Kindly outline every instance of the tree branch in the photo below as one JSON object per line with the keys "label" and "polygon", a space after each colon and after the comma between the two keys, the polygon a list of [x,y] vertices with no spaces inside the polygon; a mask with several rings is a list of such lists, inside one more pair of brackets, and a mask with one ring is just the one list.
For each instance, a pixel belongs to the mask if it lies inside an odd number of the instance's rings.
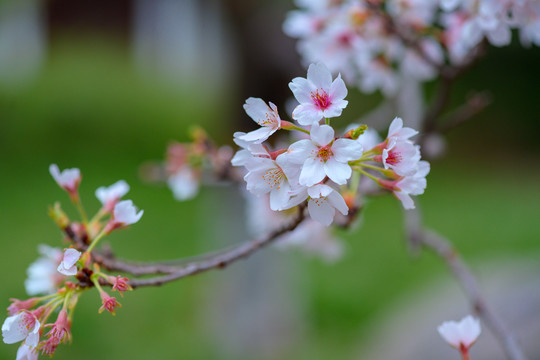
{"label": "tree branch", "polygon": [[480,290],[477,282],[473,274],[461,257],[455,248],[451,245],[450,241],[432,231],[422,228],[419,210],[409,210],[410,214],[406,215],[406,230],[410,244],[417,247],[419,245],[432,251],[444,260],[462,287],[472,307],[491,331],[503,348],[509,360],[525,360],[527,359],[513,335],[500,318],[495,314],[490,306],[486,302]]}
{"label": "tree branch", "polygon": [[276,240],[280,235],[293,230],[304,220],[305,216],[304,212],[305,206],[300,206],[297,217],[288,225],[273,231],[262,237],[239,245],[219,255],[204,261],[193,261],[181,267],[176,271],[167,275],[163,276],[145,279],[132,279],[129,283],[133,288],[145,286],[158,286],[182,278],[211,270],[216,269],[222,269],[230,264],[247,257],[262,248]]}

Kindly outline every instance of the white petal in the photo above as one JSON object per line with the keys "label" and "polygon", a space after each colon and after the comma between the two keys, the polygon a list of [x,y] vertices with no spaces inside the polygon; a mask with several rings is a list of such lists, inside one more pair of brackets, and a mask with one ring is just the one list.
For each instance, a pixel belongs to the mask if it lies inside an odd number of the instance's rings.
{"label": "white petal", "polygon": [[19,348],[17,352],[16,359],[17,360],[37,360],[38,358],[38,354],[35,348],[33,348],[29,346],[25,343],[23,343]]}
{"label": "white petal", "polygon": [[398,132],[403,126],[403,121],[400,117],[396,117],[392,122],[390,125],[388,133],[388,137],[389,137]]}
{"label": "white petal", "polygon": [[337,184],[342,185],[346,184],[347,180],[351,177],[352,173],[351,167],[347,164],[336,161],[335,158],[331,158],[324,163],[324,170],[327,176],[333,181]]}
{"label": "white petal", "polygon": [[63,263],[62,263],[58,266],[57,271],[64,275],[69,276],[75,276],[77,273],[77,268],[76,266],[72,266],[68,268],[65,267]]}
{"label": "white petal", "polygon": [[339,192],[335,191],[334,191],[330,194],[329,194],[327,198],[330,204],[344,215],[347,215],[349,210],[347,205],[344,199]]}
{"label": "white petal", "polygon": [[404,209],[409,210],[414,209],[415,207],[414,203],[410,195],[405,192],[401,191],[393,191],[394,195],[401,201],[404,208]]}
{"label": "white petal", "polygon": [[320,121],[323,117],[323,112],[314,105],[309,103],[305,103],[297,106],[293,111],[292,117],[300,124],[306,126],[312,125],[314,123]]}
{"label": "white petal", "polygon": [[63,263],[66,268],[69,268],[73,266],[79,259],[81,255],[81,252],[77,251],[78,250],[71,248],[69,248],[65,250],[63,259]]}
{"label": "white petal", "polygon": [[332,151],[336,160],[340,162],[345,163],[349,161],[357,160],[361,158],[363,153],[363,148],[360,142],[354,140],[348,139],[338,139],[333,143],[332,147]]}
{"label": "white petal", "polygon": [[[347,89],[345,83],[342,79],[340,73],[337,78],[332,82],[330,89],[330,93],[329,94],[333,105],[339,101],[344,99],[347,95]],[[347,102],[345,102],[346,106]]]}
{"label": "white petal", "polygon": [[311,103],[311,98],[310,94],[313,89],[307,79],[298,77],[289,82],[289,87],[293,93],[298,102],[302,104],[307,103]]}
{"label": "white petal", "polygon": [[320,62],[316,64],[311,64],[308,69],[307,76],[307,80],[313,84],[316,89],[322,89],[327,91],[330,89],[332,82],[332,76],[330,72],[326,66]]}
{"label": "white petal", "polygon": [[276,211],[280,211],[284,209],[288,202],[290,198],[289,193],[290,188],[287,182],[283,182],[281,186],[272,190],[270,193],[270,209]]}
{"label": "white petal", "polygon": [[253,142],[260,143],[268,139],[269,136],[273,134],[276,130],[269,127],[262,127],[258,129],[257,129],[239,137],[239,139],[249,142]]}
{"label": "white petal", "polygon": [[24,313],[19,313],[19,314],[6,318],[2,326],[2,331],[3,341],[7,344],[12,344],[23,340],[27,337],[29,330],[23,325],[23,319]]}
{"label": "white petal", "polygon": [[38,345],[39,339],[39,335],[40,323],[36,318],[35,323],[35,325],[32,331],[30,331],[24,343],[31,347],[35,347]]}
{"label": "white petal", "polygon": [[299,181],[301,185],[307,186],[311,186],[316,184],[322,181],[326,175],[324,170],[324,166],[322,162],[318,160],[312,158],[308,158],[304,163],[300,175]]}
{"label": "white petal", "polygon": [[318,148],[314,145],[312,141],[307,139],[303,139],[291,144],[286,153],[279,156],[283,156],[285,161],[292,163],[299,164],[303,164],[308,157],[310,157],[313,153],[318,151]]}
{"label": "white petal", "polygon": [[334,138],[334,131],[332,127],[328,125],[324,125],[320,126],[318,123],[314,123],[311,129],[310,134],[311,138],[317,145],[321,146],[325,146],[329,144]]}
{"label": "white petal", "polygon": [[328,226],[332,223],[335,213],[334,207],[330,205],[326,198],[320,198],[318,199],[310,199],[308,203],[308,210],[310,215],[312,219],[326,226]]}
{"label": "white petal", "polygon": [[317,198],[326,197],[334,191],[330,186],[323,184],[317,184],[307,189],[308,193],[308,195],[312,198]]}

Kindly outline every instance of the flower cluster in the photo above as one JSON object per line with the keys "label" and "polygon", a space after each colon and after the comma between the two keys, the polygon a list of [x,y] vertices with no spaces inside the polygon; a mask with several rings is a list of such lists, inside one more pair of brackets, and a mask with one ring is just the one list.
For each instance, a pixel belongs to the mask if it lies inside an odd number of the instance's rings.
{"label": "flower cluster", "polygon": [[[103,206],[89,221],[82,205],[78,190],[82,178],[79,169],[68,169],[61,172],[54,163],[50,168],[50,173],[61,188],[65,189],[82,217],[80,222],[71,221],[58,204],[50,208],[49,214],[65,234],[70,246],[63,250],[40,244],[39,251],[42,256],[30,265],[25,286],[28,294],[33,297],[25,300],[13,299],[7,310],[9,315],[2,325],[3,341],[9,344],[23,342],[17,353],[17,359],[37,359],[39,351],[45,355],[53,355],[60,344],[71,340],[71,327],[73,311],[81,294],[94,286],[98,290],[102,303],[99,312],[106,310],[113,314],[120,305],[116,299],[103,290],[104,285],[112,286],[112,291],[117,291],[121,294],[131,289],[128,278],[119,275],[113,276],[103,272],[98,264],[94,262],[93,251],[100,239],[109,234],[114,230],[138,222],[143,215],[143,211],[138,211],[130,200],[120,200],[129,190],[129,186],[122,180],[108,187],[101,187],[96,190],[96,196]],[[56,316],[55,323],[47,323],[52,316]]]}
{"label": "flower cluster", "polygon": [[395,95],[400,85],[400,80],[403,75],[423,81],[435,78],[443,64],[459,65],[468,61],[483,39],[496,46],[508,45],[511,40],[511,29],[519,29],[520,40],[525,45],[535,44],[540,46],[540,6],[536,0],[395,0],[383,1],[361,0],[296,0],[297,4],[301,9],[290,12],[284,24],[284,31],[290,36],[299,39],[298,49],[305,62],[323,62],[334,72],[341,72],[347,83],[357,85],[364,93],[380,90],[387,96]]}
{"label": "flower cluster", "polygon": [[[387,138],[379,143],[372,143],[373,136],[363,137],[366,126],[354,128],[339,136],[330,124],[330,119],[340,116],[347,103],[345,99],[347,92],[345,84],[339,75],[334,79],[326,66],[320,63],[309,66],[307,78],[295,78],[288,84],[299,104],[292,113],[292,118],[297,121],[298,125],[280,119],[276,105],[267,104],[261,99],[249,98],[244,106],[248,115],[261,127],[249,133],[234,133],[234,140],[241,147],[232,160],[233,166],[243,166],[246,170],[245,179],[248,191],[258,196],[269,195],[269,207],[275,211],[287,210],[307,202],[307,208],[312,219],[328,227],[333,221],[336,213],[347,215],[359,190],[360,176],[366,176],[384,188],[394,192],[407,210],[415,207],[410,195],[422,194],[426,186],[425,178],[429,170],[429,164],[421,159],[419,146],[414,144],[410,138],[417,134],[415,130],[403,126],[402,120],[398,117],[392,122]],[[305,137],[287,146],[273,151],[264,142],[279,129],[297,131]]]}

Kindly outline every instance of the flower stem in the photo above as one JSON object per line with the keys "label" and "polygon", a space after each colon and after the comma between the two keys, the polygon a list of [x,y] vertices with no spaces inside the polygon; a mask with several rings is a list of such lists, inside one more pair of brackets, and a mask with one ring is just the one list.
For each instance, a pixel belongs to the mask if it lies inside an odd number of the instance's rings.
{"label": "flower stem", "polygon": [[76,207],[78,211],[81,216],[83,223],[87,228],[88,224],[88,218],[85,211],[81,201],[80,198],[80,197],[77,193],[77,196],[73,196],[72,199],[72,200]]}
{"label": "flower stem", "polygon": [[330,119],[329,118],[325,118],[325,123],[326,125],[330,125]]}
{"label": "flower stem", "polygon": [[371,174],[365,171],[360,168],[355,168],[355,170],[364,175],[368,177],[374,181],[378,183],[379,181],[379,179]]}
{"label": "flower stem", "polygon": [[93,240],[89,247],[87,248],[86,252],[89,253],[90,253],[102,237],[106,234],[105,231],[105,227]]}

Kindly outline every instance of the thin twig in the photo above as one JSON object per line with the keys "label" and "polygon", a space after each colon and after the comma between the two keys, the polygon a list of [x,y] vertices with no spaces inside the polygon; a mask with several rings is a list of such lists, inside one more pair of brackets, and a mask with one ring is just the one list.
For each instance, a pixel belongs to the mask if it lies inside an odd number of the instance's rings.
{"label": "thin twig", "polygon": [[205,261],[197,261],[184,265],[177,271],[168,275],[145,279],[134,279],[129,282],[132,287],[153,286],[157,286],[182,278],[211,270],[216,269],[222,269],[230,264],[247,257],[277,239],[280,235],[293,230],[304,220],[305,216],[304,212],[305,206],[300,206],[298,215],[290,224],[272,232],[263,237],[239,245],[230,250],[225,252],[218,256],[213,257]]}
{"label": "thin twig", "polygon": [[472,306],[475,311],[494,335],[503,348],[509,360],[525,360],[527,359],[513,335],[500,318],[495,314],[490,306],[486,303],[485,299],[480,291],[478,284],[472,272],[456,250],[447,239],[432,231],[422,228],[419,210],[408,210],[417,213],[406,217],[406,230],[410,242],[414,244],[420,244],[424,247],[432,251],[444,260],[462,287]]}

